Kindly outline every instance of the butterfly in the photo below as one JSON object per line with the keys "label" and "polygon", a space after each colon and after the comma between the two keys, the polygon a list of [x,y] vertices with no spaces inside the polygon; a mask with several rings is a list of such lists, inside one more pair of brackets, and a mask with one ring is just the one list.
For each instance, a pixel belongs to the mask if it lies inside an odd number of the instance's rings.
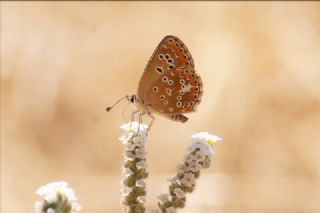
{"label": "butterfly", "polygon": [[[167,35],[162,40],[157,47],[151,57],[140,79],[136,95],[128,96],[121,99],[127,98],[132,103],[136,104],[137,109],[133,114],[140,112],[139,117],[139,122],[142,115],[147,114],[151,117],[153,122],[154,118],[153,114],[156,113],[172,120],[184,123],[189,119],[183,114],[194,112],[201,99],[203,87],[200,75],[195,71],[194,62],[190,53],[185,45],[178,37],[171,35]],[[111,110],[112,106],[107,108],[107,112]]]}

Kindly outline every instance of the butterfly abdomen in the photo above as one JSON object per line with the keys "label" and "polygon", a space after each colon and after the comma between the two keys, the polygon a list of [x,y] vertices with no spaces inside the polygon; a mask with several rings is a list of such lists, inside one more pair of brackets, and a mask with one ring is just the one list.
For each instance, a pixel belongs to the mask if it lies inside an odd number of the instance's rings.
{"label": "butterfly abdomen", "polygon": [[181,114],[173,114],[169,117],[173,118],[171,119],[177,121],[184,123],[187,122],[188,118],[185,116]]}

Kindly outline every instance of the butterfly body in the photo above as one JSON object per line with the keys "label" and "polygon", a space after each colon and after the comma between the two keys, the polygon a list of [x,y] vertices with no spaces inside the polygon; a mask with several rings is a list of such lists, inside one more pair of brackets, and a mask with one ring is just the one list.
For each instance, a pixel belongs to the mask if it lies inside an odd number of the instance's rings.
{"label": "butterfly body", "polygon": [[202,83],[200,75],[194,70],[194,62],[187,48],[180,39],[175,36],[169,35],[164,38],[159,44],[149,61],[143,73],[138,86],[137,94],[132,102],[136,103],[138,109],[142,114],[146,113],[150,115],[156,113],[175,121],[185,122],[189,119],[182,114],[193,112],[195,111],[196,107],[200,102],[202,93]]}

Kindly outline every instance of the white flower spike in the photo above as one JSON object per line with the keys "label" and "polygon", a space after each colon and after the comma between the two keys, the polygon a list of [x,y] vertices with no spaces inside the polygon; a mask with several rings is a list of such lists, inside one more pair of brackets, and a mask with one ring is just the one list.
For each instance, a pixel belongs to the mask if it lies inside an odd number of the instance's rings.
{"label": "white flower spike", "polygon": [[220,141],[222,139],[217,136],[212,135],[206,132],[203,132],[192,135],[192,139],[191,144],[188,148],[188,152],[184,157],[182,162],[177,166],[176,175],[168,180],[170,182],[169,189],[171,197],[167,194],[163,194],[158,197],[161,201],[157,204],[162,212],[173,213],[177,211],[177,208],[184,208],[186,200],[186,193],[189,193],[193,191],[195,187],[196,179],[199,178],[201,170],[209,167],[211,163],[211,158],[214,152],[212,145],[215,143]]}
{"label": "white flower spike", "polygon": [[144,124],[140,124],[136,122],[125,124],[120,127],[126,131],[119,139],[124,144],[125,148],[125,152],[124,158],[125,160],[124,167],[122,170],[123,184],[121,192],[122,196],[122,213],[137,212],[144,212],[145,210],[144,204],[146,201],[145,193],[146,183],[142,180],[148,176],[147,170],[146,153],[146,144],[147,140],[148,126]]}

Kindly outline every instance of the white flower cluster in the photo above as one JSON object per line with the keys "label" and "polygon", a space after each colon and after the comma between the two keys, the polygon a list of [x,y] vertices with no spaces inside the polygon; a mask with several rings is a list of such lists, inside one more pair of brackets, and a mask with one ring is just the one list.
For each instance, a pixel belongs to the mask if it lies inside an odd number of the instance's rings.
{"label": "white flower cluster", "polygon": [[192,142],[188,149],[188,153],[186,154],[182,163],[178,165],[177,169],[177,173],[175,177],[168,179],[170,183],[169,189],[171,194],[162,194],[158,197],[159,201],[159,206],[162,211],[168,213],[175,213],[177,208],[183,208],[186,200],[185,195],[188,192],[192,192],[195,186],[195,180],[199,177],[201,169],[209,168],[211,161],[211,157],[214,152],[212,145],[222,139],[217,136],[212,135],[206,132],[202,133],[197,133],[192,136]]}
{"label": "white flower cluster", "polygon": [[138,144],[145,145],[147,136],[148,128],[149,127],[145,124],[140,124],[137,122],[131,122],[133,123],[129,123],[121,125],[120,128],[125,130],[125,134],[124,134],[119,138],[122,143],[126,145],[134,144]]}
{"label": "white flower cluster", "polygon": [[213,144],[218,142],[223,139],[220,138],[220,137],[213,135],[212,135],[207,132],[203,132],[201,133],[197,133],[193,135],[192,136],[192,142],[191,146],[189,146],[188,150],[193,151],[191,150],[199,149],[200,152],[205,155],[209,157],[211,157],[214,152],[212,146]]}
{"label": "white flower cluster", "polygon": [[74,192],[72,188],[68,187],[68,183],[63,181],[61,182],[55,182],[49,183],[39,188],[36,192],[39,196],[42,196],[44,200],[42,201],[36,201],[34,206],[35,208],[35,212],[44,213],[76,213],[80,212],[81,208],[82,207],[78,204],[77,199]]}
{"label": "white flower cluster", "polygon": [[145,212],[144,204],[146,201],[145,195],[146,193],[145,191],[146,183],[142,180],[148,176],[147,170],[146,155],[146,146],[148,126],[144,124],[140,124],[136,122],[131,123],[125,124],[120,127],[125,130],[125,134],[119,138],[121,142],[125,145],[125,162],[124,167],[122,171],[123,181],[122,179],[123,184],[121,192],[122,194],[122,204],[123,212]]}

